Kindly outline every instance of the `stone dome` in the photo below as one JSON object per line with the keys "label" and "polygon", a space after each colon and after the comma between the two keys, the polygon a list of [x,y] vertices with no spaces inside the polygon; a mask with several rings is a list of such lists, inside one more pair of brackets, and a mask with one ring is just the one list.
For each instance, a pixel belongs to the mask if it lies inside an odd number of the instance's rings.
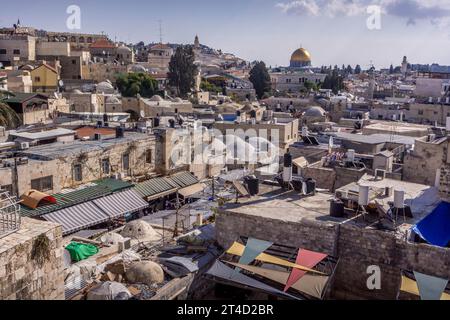
{"label": "stone dome", "polygon": [[326,115],[326,111],[322,108],[317,106],[313,106],[313,107],[308,108],[304,114],[305,117],[322,117]]}
{"label": "stone dome", "polygon": [[130,53],[133,51],[130,48],[124,45],[120,46],[117,50],[118,52],[125,53]]}
{"label": "stone dome", "polygon": [[106,96],[105,102],[111,104],[119,104],[122,102],[115,96],[108,96],[107,98]]}
{"label": "stone dome", "polygon": [[130,67],[130,71],[132,72],[139,73],[143,73],[147,72],[147,70],[144,66],[140,65],[133,65]]}
{"label": "stone dome", "polygon": [[143,241],[156,241],[161,238],[159,234],[146,222],[141,220],[136,220],[126,224],[121,234],[123,237],[128,238],[135,239]]}
{"label": "stone dome", "polygon": [[97,86],[97,91],[107,91],[114,90],[114,88],[110,82],[104,81],[102,82],[100,82]]}
{"label": "stone dome", "polygon": [[126,272],[125,276],[128,282],[132,284],[145,284],[151,286],[154,284],[159,284],[164,282],[164,272],[160,265],[154,262],[150,261],[143,261],[141,262],[134,262]]}
{"label": "stone dome", "polygon": [[162,96],[157,95],[154,95],[153,97],[148,100],[155,102],[161,102],[165,100],[161,97]]}

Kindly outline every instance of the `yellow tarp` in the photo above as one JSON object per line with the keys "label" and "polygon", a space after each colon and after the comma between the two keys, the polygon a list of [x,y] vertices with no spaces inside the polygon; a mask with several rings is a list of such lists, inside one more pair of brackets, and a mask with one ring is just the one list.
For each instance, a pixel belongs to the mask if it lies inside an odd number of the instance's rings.
{"label": "yellow tarp", "polygon": [[[405,276],[402,276],[402,278],[401,291],[413,294],[417,296],[420,296],[419,290],[416,281],[413,280]],[[450,300],[450,295],[446,293],[443,293],[441,297],[441,300]]]}
{"label": "yellow tarp", "polygon": [[[318,275],[307,274],[303,277],[292,286],[294,289],[307,294],[313,297],[320,299],[322,298],[323,292],[330,277]],[[239,268],[261,276],[273,281],[277,282],[285,286],[291,273],[275,270],[271,270],[263,268],[233,263],[224,261],[227,263]]]}
{"label": "yellow tarp", "polygon": [[[263,253],[256,258],[256,260],[277,265],[279,265],[287,267],[299,269],[304,271],[311,272],[324,275],[324,273],[305,267],[288,261],[283,259],[278,258],[274,256]],[[230,249],[228,249],[227,253],[241,257],[242,257],[243,254],[245,249],[245,246],[237,242],[235,242]]]}

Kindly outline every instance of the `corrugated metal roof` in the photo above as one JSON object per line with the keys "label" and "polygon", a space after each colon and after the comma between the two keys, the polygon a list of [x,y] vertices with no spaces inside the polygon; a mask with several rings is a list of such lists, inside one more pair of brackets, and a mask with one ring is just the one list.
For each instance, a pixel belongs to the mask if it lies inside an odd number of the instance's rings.
{"label": "corrugated metal roof", "polygon": [[43,216],[45,220],[57,223],[62,225],[63,230],[63,234],[66,235],[101,223],[110,220],[110,217],[92,202],[85,203],[74,206],[57,211]]}
{"label": "corrugated metal roof", "polygon": [[142,199],[140,195],[133,190],[129,190],[117,193],[105,197],[97,199],[92,202],[99,207],[103,211],[111,218],[117,218],[122,216],[127,213],[131,213],[136,212],[145,208],[148,206],[148,203]]}
{"label": "corrugated metal roof", "polygon": [[174,192],[178,189],[187,187],[198,183],[198,181],[191,173],[187,172],[182,172],[174,175],[170,177],[160,178],[155,178],[139,184],[135,186],[134,190],[140,195],[145,198],[148,198],[159,194],[168,192],[172,190]]}
{"label": "corrugated metal roof", "polygon": [[178,173],[170,177],[171,180],[176,183],[179,187],[184,188],[190,186],[199,182],[197,178],[190,173],[188,172],[180,172],[182,173]]}
{"label": "corrugated metal roof", "polygon": [[88,187],[63,194],[63,193],[52,195],[57,199],[57,204],[43,206],[33,210],[21,205],[21,215],[28,217],[38,217],[53,212],[75,205],[112,194],[112,193],[132,187],[132,184],[120,180],[108,179],[95,181],[95,186]]}

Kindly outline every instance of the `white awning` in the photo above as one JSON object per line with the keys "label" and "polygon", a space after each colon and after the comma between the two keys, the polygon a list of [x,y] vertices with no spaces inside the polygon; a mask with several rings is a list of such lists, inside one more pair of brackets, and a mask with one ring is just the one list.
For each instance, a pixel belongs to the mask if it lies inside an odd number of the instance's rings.
{"label": "white awning", "polygon": [[57,223],[62,225],[64,235],[76,232],[85,229],[110,220],[110,217],[93,203],[92,202],[88,202],[79,205],[67,208],[48,214],[44,215],[43,218],[48,221]]}
{"label": "white awning", "polygon": [[203,191],[206,187],[206,185],[201,183],[198,183],[193,185],[179,190],[178,193],[185,198],[187,198]]}
{"label": "white awning", "polygon": [[297,158],[293,160],[293,164],[300,168],[304,168],[308,166],[309,164],[307,160],[303,157],[298,157],[300,158]]}
{"label": "white awning", "polygon": [[128,190],[126,191],[117,193],[101,198],[91,201],[96,205],[103,211],[111,218],[117,218],[123,216],[128,213],[133,213],[148,207],[148,203],[141,198],[142,197],[132,190]]}

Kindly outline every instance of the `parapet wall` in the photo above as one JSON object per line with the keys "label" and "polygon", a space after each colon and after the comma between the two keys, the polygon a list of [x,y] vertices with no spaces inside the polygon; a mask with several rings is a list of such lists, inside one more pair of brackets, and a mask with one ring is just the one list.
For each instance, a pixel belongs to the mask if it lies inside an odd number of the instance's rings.
{"label": "parapet wall", "polygon": [[[55,224],[26,218],[22,218],[21,230],[0,239],[0,300],[64,300],[64,284],[62,236],[62,231],[61,227]],[[48,238],[48,249],[42,252],[48,252],[48,258],[43,260],[41,265],[38,261],[38,255],[34,254],[36,248],[37,238],[42,239],[44,236]]]}
{"label": "parapet wall", "polygon": [[[216,226],[217,237],[220,245],[227,248],[241,236],[257,238],[288,246],[298,247],[339,257],[339,263],[336,271],[334,285],[332,291],[332,297],[340,299],[396,299],[400,285],[400,270],[412,270],[443,278],[450,278],[450,249],[436,247],[423,244],[409,243],[404,240],[397,239],[393,233],[377,230],[364,229],[352,224],[332,224],[322,221],[303,219],[296,223],[228,212],[223,212],[217,217]],[[381,290],[371,290],[367,289],[368,271],[368,266],[378,266],[381,271]]]}

